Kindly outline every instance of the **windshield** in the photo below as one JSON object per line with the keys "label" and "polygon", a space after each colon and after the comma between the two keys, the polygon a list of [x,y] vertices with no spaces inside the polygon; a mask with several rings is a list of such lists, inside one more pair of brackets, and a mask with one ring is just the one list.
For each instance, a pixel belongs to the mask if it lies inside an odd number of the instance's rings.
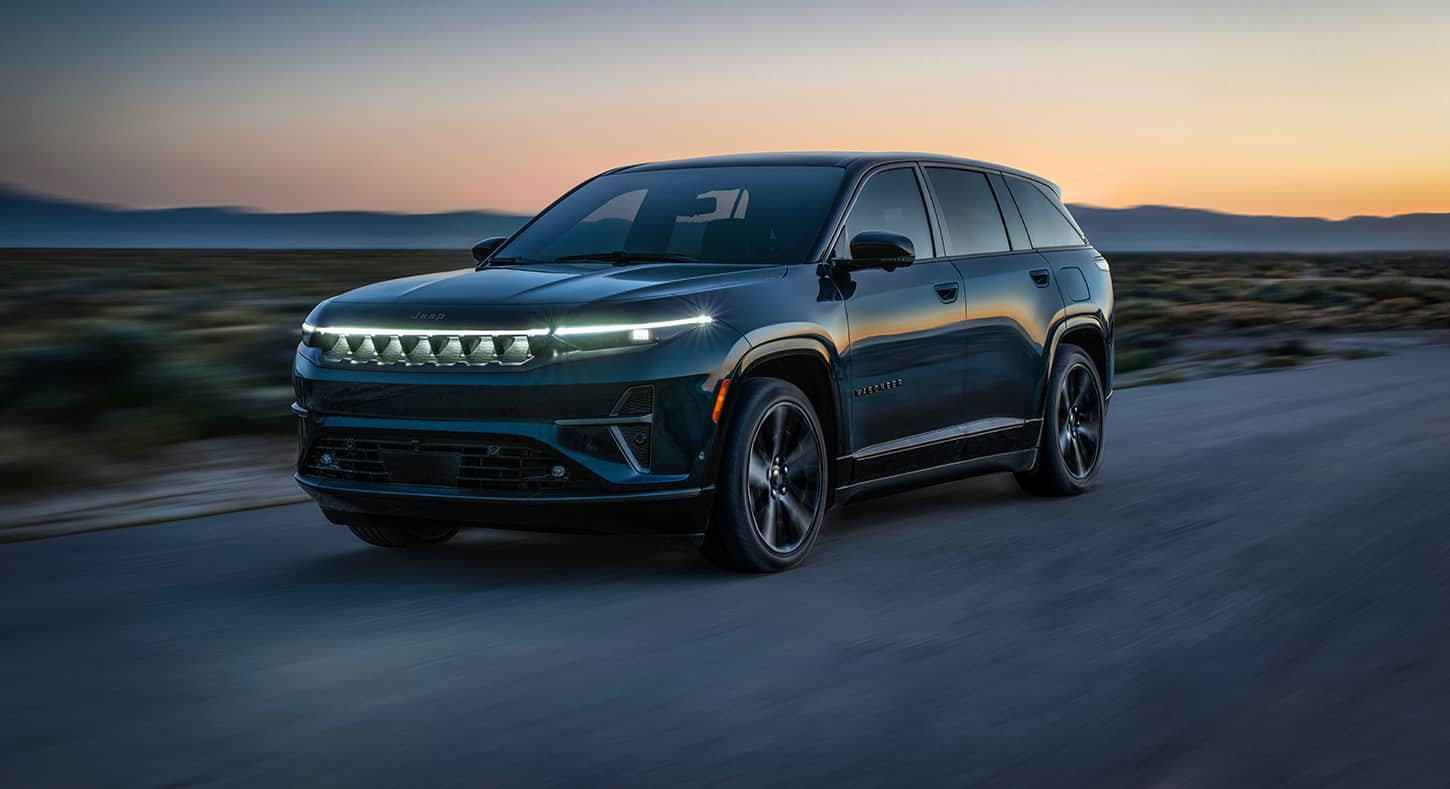
{"label": "windshield", "polygon": [[845,173],[842,168],[826,166],[740,166],[736,167],[705,167],[609,174],[590,181],[557,203],[496,253],[495,263],[596,259],[619,263],[673,260],[684,261],[778,263],[805,261],[827,218]]}

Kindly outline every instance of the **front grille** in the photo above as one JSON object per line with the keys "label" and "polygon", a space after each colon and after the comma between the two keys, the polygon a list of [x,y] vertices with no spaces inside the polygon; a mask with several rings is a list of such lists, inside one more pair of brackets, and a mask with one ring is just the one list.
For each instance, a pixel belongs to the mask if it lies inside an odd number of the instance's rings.
{"label": "front grille", "polygon": [[499,335],[349,334],[319,333],[310,339],[310,343],[322,349],[326,361],[365,364],[416,366],[422,365],[445,366],[520,365],[534,357],[530,337],[526,335]]}
{"label": "front grille", "polygon": [[419,439],[331,434],[320,437],[309,452],[302,470],[307,475],[371,483],[416,484],[495,492],[526,492],[594,490],[600,485],[575,464],[542,445],[516,437],[469,437],[465,439],[434,437]]}

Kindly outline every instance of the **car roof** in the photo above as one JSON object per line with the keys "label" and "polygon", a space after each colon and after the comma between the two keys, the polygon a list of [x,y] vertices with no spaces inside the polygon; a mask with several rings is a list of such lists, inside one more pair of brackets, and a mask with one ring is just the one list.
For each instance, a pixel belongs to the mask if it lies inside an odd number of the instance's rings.
{"label": "car roof", "polygon": [[908,161],[965,165],[985,170],[1007,173],[1035,180],[1049,187],[1060,196],[1062,191],[1056,184],[1042,177],[1019,169],[980,160],[926,153],[902,152],[867,152],[804,151],[798,152],[752,153],[722,155],[644,163],[618,168],[610,172],[634,171],[638,172],[703,167],[748,166],[835,166],[858,172],[883,164]]}

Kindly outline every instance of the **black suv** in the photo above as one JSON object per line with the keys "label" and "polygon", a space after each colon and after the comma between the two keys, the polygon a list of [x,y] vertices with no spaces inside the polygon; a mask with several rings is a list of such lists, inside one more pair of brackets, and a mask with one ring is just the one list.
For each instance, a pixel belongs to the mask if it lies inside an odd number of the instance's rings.
{"label": "black suv", "polygon": [[1089,245],[1052,183],[1027,173],[983,162],[922,154],[790,153],[729,156],[637,165],[610,170],[574,188],[508,238],[489,238],[474,247],[475,268],[376,283],[327,300],[306,318],[294,371],[300,439],[296,478],[329,517],[371,544],[393,547],[443,542],[462,525],[700,535],[703,554],[724,567],[760,571],[790,568],[806,555],[833,503],[986,472],[1009,471],[1032,494],[1077,494],[1091,485],[1099,469],[1113,366],[1113,294],[1107,261]]}

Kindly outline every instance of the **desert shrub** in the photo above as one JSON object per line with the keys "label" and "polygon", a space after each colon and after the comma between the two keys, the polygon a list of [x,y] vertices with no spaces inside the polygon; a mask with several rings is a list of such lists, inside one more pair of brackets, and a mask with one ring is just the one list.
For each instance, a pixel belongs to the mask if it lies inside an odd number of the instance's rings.
{"label": "desert shrub", "polygon": [[1331,285],[1319,282],[1289,281],[1282,280],[1261,285],[1249,292],[1248,296],[1250,300],[1273,303],[1304,304],[1323,307],[1349,305],[1363,301],[1354,294],[1346,292]]}
{"label": "desert shrub", "polygon": [[5,419],[15,424],[48,424],[61,431],[109,431],[140,443],[161,443],[195,437],[250,432],[260,429],[287,428],[285,376],[268,381],[233,364],[190,354],[177,334],[154,326],[123,324],[82,325],[47,342],[13,350],[0,359],[0,396],[6,404]]}
{"label": "desert shrub", "polygon": [[1317,355],[1317,351],[1300,338],[1295,337],[1285,339],[1259,347],[1258,351],[1263,354],[1278,357],[1307,357]]}
{"label": "desert shrub", "polygon": [[1162,349],[1172,349],[1176,343],[1175,335],[1170,332],[1149,327],[1134,327],[1119,330],[1114,338],[1119,347]]}
{"label": "desert shrub", "polygon": [[1116,373],[1131,372],[1148,368],[1155,365],[1164,358],[1165,354],[1155,349],[1120,349],[1115,352],[1114,363],[1114,369]]}
{"label": "desert shrub", "polygon": [[1406,298],[1413,298],[1428,303],[1441,303],[1450,301],[1450,289],[1429,285],[1418,284],[1402,279],[1388,279],[1344,283],[1340,286],[1345,290],[1364,297],[1378,301]]}
{"label": "desert shrub", "polygon": [[1388,354],[1384,351],[1370,349],[1354,348],[1335,352],[1337,357],[1347,360],[1352,360],[1381,357]]}
{"label": "desert shrub", "polygon": [[1302,365],[1304,361],[1304,357],[1295,355],[1276,355],[1265,357],[1259,361],[1256,367],[1263,369],[1271,369],[1295,367]]}
{"label": "desert shrub", "polygon": [[1116,372],[1127,372],[1151,367],[1172,356],[1178,351],[1175,335],[1171,332],[1149,326],[1134,325],[1130,328],[1118,329],[1115,338],[1115,355],[1114,368]]}

